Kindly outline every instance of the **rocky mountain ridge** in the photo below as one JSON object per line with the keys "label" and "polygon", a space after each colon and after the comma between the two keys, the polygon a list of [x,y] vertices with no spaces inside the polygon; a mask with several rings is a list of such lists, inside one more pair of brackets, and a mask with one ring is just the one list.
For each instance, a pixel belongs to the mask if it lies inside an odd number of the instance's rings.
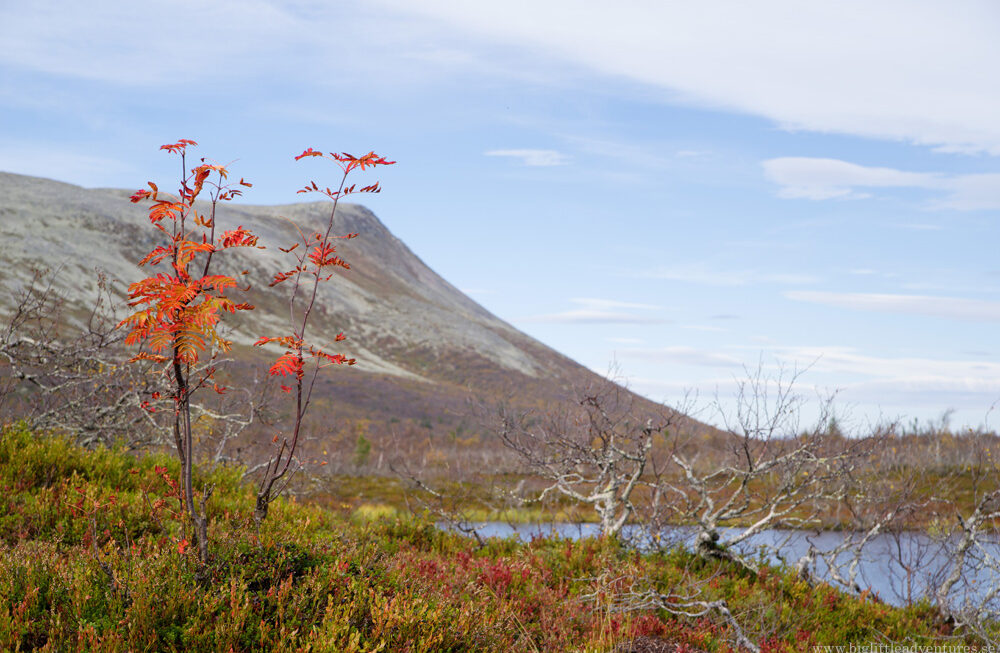
{"label": "rocky mountain ridge", "polygon": [[[459,422],[463,402],[474,396],[486,401],[507,400],[540,409],[573,396],[577,389],[600,379],[592,372],[495,317],[430,269],[363,206],[341,203],[335,218],[334,234],[358,233],[358,237],[338,244],[338,251],[352,266],[321,286],[318,304],[321,308],[309,337],[329,351],[339,351],[359,360],[354,369],[335,369],[321,391],[342,413],[383,423],[409,418],[446,424]],[[42,265],[58,269],[55,283],[70,305],[83,309],[96,293],[97,269],[105,271],[121,297],[127,285],[149,274],[135,265],[157,242],[158,232],[150,227],[144,208],[129,202],[129,190],[86,188],[35,177],[0,172],[0,319],[10,310],[15,292],[30,279],[31,270]],[[247,298],[257,309],[244,314],[228,335],[236,344],[236,357],[253,357],[250,345],[260,336],[288,333],[287,289],[267,287],[274,273],[291,267],[289,257],[278,250],[299,240],[293,223],[306,232],[319,228],[329,216],[330,203],[317,202],[274,206],[227,203],[220,206],[216,218],[221,229],[244,225],[258,235],[266,250],[229,250],[217,269],[220,273],[246,271],[253,287]],[[343,331],[348,341],[334,344],[333,337]],[[656,404],[635,398],[652,409]]]}

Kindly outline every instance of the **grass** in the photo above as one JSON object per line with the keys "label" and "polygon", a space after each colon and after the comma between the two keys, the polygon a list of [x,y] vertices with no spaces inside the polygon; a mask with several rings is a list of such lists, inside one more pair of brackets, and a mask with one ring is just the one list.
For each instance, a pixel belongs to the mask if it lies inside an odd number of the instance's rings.
{"label": "grass", "polygon": [[258,537],[250,526],[253,492],[239,483],[239,470],[219,469],[196,480],[216,485],[210,508],[211,558],[202,567],[188,545],[169,479],[177,475],[177,464],[165,457],[134,458],[116,449],[81,450],[60,437],[39,436],[16,424],[0,433],[0,650],[201,651],[608,651],[620,641],[642,635],[669,639],[692,650],[729,651],[732,639],[725,625],[708,617],[689,619],[650,609],[621,612],[612,609],[629,588],[696,589],[705,600],[726,599],[734,615],[765,651],[806,651],[817,645],[895,641],[931,645],[948,629],[925,604],[902,609],[841,594],[827,586],[810,587],[786,570],[767,568],[755,575],[680,550],[642,556],[606,539],[565,540],[549,537],[526,543],[491,539],[484,547],[377,501],[348,514],[312,503],[278,500]]}

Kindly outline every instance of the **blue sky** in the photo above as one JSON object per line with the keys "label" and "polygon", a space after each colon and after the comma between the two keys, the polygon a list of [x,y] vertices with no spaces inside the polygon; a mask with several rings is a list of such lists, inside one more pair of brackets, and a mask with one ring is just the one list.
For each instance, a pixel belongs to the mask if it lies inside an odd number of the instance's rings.
{"label": "blue sky", "polygon": [[0,169],[92,186],[138,188],[148,179],[173,179],[175,163],[156,148],[181,137],[199,141],[201,154],[233,163],[233,170],[255,184],[247,203],[296,202],[295,189],[320,172],[291,158],[306,147],[362,153],[372,149],[400,162],[378,174],[386,190],[367,204],[431,267],[504,320],[601,373],[614,363],[630,387],[657,400],[677,401],[690,389],[706,400],[728,396],[746,367],[805,369],[797,388],[809,398],[838,391],[838,414],[856,425],[887,418],[930,420],[953,408],[952,425],[998,425],[990,406],[1000,399],[1000,262],[996,257],[1000,200],[1000,8],[992,2],[657,2],[380,0],[368,2],[104,2],[0,2]]}

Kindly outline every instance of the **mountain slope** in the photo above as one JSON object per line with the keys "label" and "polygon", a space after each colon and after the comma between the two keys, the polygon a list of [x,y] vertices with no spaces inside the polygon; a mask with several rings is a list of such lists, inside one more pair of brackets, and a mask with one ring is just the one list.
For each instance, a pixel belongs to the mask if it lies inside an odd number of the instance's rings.
{"label": "mountain slope", "polygon": [[[321,423],[330,424],[331,409],[340,421],[365,419],[367,428],[387,432],[401,420],[416,420],[432,430],[466,424],[466,400],[476,396],[487,402],[505,399],[528,408],[544,408],[574,395],[575,389],[598,381],[598,376],[498,319],[432,271],[363,206],[342,204],[336,214],[334,234],[359,233],[357,238],[342,242],[337,251],[353,266],[320,288],[321,314],[310,325],[310,338],[331,351],[339,351],[359,359],[355,368],[333,370],[320,390]],[[84,306],[96,291],[96,268],[118,281],[118,292],[146,274],[135,265],[157,242],[157,232],[150,227],[143,207],[130,203],[127,190],[89,189],[39,178],[0,172],[0,316],[10,309],[13,293],[29,279],[32,266],[60,267],[56,285],[72,305]],[[228,251],[217,272],[248,270],[253,287],[248,298],[258,309],[243,316],[230,334],[246,367],[261,362],[249,345],[260,336],[288,333],[287,288],[266,285],[274,273],[291,267],[288,256],[277,250],[299,239],[289,219],[306,232],[320,228],[329,215],[329,202],[277,206],[223,205],[216,218],[222,229],[243,225],[251,229],[268,249]],[[349,336],[345,343],[331,342],[339,331]],[[636,401],[652,411],[656,405],[636,397]]]}

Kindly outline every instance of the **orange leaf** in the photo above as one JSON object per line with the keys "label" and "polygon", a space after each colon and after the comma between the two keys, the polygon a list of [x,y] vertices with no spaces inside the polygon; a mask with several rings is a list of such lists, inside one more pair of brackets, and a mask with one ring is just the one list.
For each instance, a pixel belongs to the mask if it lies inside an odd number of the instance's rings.
{"label": "orange leaf", "polygon": [[285,352],[272,366],[269,371],[271,376],[282,375],[294,375],[298,378],[302,373],[302,361],[297,355],[291,352]]}
{"label": "orange leaf", "polygon": [[323,153],[314,151],[313,148],[310,147],[301,154],[295,157],[295,160],[299,160],[305,157],[321,157]]}

